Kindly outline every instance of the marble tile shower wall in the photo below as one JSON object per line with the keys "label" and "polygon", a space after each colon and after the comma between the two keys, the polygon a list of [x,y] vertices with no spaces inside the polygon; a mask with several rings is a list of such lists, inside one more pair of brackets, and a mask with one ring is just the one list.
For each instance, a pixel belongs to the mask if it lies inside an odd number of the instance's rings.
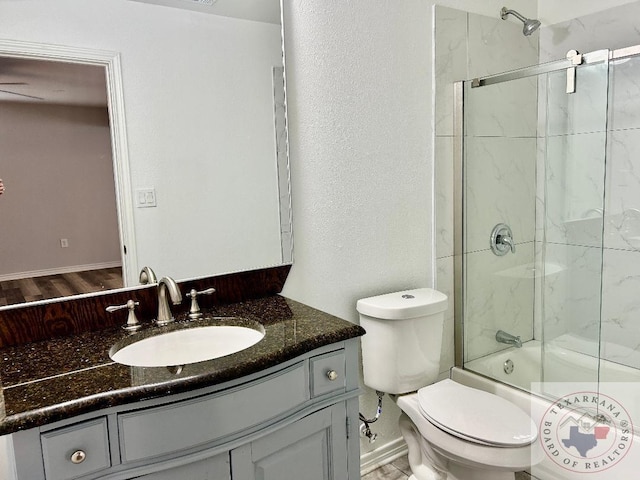
{"label": "marble tile shower wall", "polygon": [[[493,339],[498,328],[528,339],[532,338],[533,282],[528,266],[533,263],[535,224],[535,180],[537,109],[537,86],[535,81],[525,79],[511,84],[473,89],[466,106],[474,114],[468,118],[466,145],[472,160],[467,166],[468,184],[482,186],[466,192],[468,214],[466,252],[468,277],[467,282],[466,325],[468,342],[465,347],[467,359],[476,358],[504,348]],[[538,50],[536,37],[524,37],[518,24],[501,20],[498,14],[493,18],[437,6],[435,10],[435,151],[437,287],[449,295],[451,299],[445,330],[445,343],[453,344],[453,146],[454,124],[453,82],[537,64]],[[515,255],[496,256],[489,250],[489,235],[497,222],[510,224],[518,244]],[[440,367],[445,371],[454,363],[453,350],[444,348]]]}
{"label": "marble tile shower wall", "polygon": [[[565,159],[565,178],[574,178],[568,191],[586,188],[594,195],[572,198],[573,210],[564,209],[565,218],[550,216],[551,234],[559,243],[547,249],[547,263],[552,259],[567,266],[571,273],[559,287],[562,275],[547,282],[545,304],[548,310],[544,322],[545,340],[566,333],[579,339],[597,340],[600,335],[600,357],[640,369],[640,325],[637,321],[640,313],[640,194],[640,56],[612,62],[609,68],[608,115],[606,129],[583,125],[590,117],[587,110],[575,115],[583,124],[571,127],[580,131],[554,141],[549,147],[549,157],[555,152]],[[540,40],[541,62],[564,57],[568,49],[576,49],[584,53],[606,48],[613,49],[640,44],[635,18],[640,18],[640,2],[635,2],[541,29]],[[597,355],[597,342],[575,342],[584,346],[585,353]],[[588,210],[599,205],[604,208],[604,224]],[[547,202],[560,202],[552,196],[564,186],[558,184],[556,190],[550,185]],[[605,363],[601,365],[600,380],[607,381],[611,375]],[[568,282],[572,282],[573,293],[563,298]],[[596,102],[591,101],[579,108],[592,107]],[[596,305],[602,288],[602,305]],[[606,151],[606,167],[600,154]],[[602,194],[600,184],[604,189],[604,200],[596,198]],[[547,172],[547,178],[555,178],[554,172]]]}

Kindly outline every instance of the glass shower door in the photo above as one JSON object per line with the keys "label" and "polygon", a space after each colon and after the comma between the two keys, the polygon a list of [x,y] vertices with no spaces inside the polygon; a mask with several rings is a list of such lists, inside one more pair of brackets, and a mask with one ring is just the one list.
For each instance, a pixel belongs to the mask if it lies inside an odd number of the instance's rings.
{"label": "glass shower door", "polygon": [[[600,325],[608,80],[608,51],[585,54],[582,64],[573,66],[569,60],[541,65],[463,83],[463,152],[461,174],[462,282],[463,363],[465,368],[521,388],[560,397],[563,391],[546,392],[542,382],[597,381]],[[572,82],[576,90],[566,93]]]}
{"label": "glass shower door", "polygon": [[539,312],[536,316],[537,332],[542,348],[541,380],[546,394],[556,398],[576,390],[576,382],[597,392],[599,369],[603,260],[603,238],[605,207],[605,172],[607,137],[608,86],[608,51],[596,52],[601,60],[578,67],[575,72],[575,92],[567,93],[567,77],[574,73],[566,70],[551,72],[540,78],[541,123],[543,135],[539,138],[543,158],[540,164],[538,193],[541,213],[537,223],[536,257],[539,264],[536,297]]}
{"label": "glass shower door", "polygon": [[498,342],[496,336],[500,331],[506,342],[517,337],[524,343],[533,340],[533,309],[534,303],[533,270],[534,255],[537,139],[537,81],[534,75],[477,88],[472,82],[465,82],[464,98],[463,223],[463,250],[464,354],[465,368],[528,389],[530,381],[539,381],[538,377],[522,376],[522,363],[513,358],[516,368],[512,374],[506,374],[502,369],[503,359],[495,357],[513,345]]}

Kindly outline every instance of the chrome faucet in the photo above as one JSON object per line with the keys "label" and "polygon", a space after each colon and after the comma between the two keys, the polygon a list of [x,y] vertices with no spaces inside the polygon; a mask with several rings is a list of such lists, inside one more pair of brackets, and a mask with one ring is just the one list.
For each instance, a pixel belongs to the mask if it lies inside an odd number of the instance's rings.
{"label": "chrome faucet", "polygon": [[506,332],[502,330],[498,330],[495,336],[497,342],[506,344],[511,345],[517,348],[522,348],[522,342],[520,336],[515,336]]}
{"label": "chrome faucet", "polygon": [[182,296],[179,288],[176,282],[170,277],[164,277],[157,283],[158,293],[158,313],[156,323],[161,326],[166,325],[174,321],[174,318],[171,312],[167,297],[167,290],[172,302],[175,305],[180,304],[182,300]]}
{"label": "chrome faucet", "polygon": [[150,284],[157,283],[157,278],[155,273],[151,267],[145,266],[141,271],[139,276],[139,280],[140,284],[145,285]]}

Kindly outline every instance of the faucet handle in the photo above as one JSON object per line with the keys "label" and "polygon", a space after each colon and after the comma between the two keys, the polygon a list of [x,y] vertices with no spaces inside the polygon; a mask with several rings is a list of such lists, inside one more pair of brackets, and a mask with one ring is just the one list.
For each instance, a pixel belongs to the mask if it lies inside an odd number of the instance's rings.
{"label": "faucet handle", "polygon": [[506,255],[510,251],[515,254],[515,247],[516,247],[512,232],[509,226],[503,223],[499,223],[492,229],[490,240],[490,246],[493,253],[498,256]]}
{"label": "faucet handle", "polygon": [[128,300],[126,304],[122,305],[114,306],[110,306],[106,307],[106,311],[110,313],[121,309],[128,308],[129,312],[128,311],[127,323],[121,327],[128,331],[135,331],[139,330],[142,326],[137,317],[135,313],[135,307],[139,305],[139,302],[131,300]]}
{"label": "faucet handle", "polygon": [[512,253],[515,253],[515,243],[511,237],[512,236],[506,235],[498,235],[496,241],[499,244],[506,245],[506,247],[510,249]]}
{"label": "faucet handle", "polygon": [[193,289],[187,294],[186,293],[186,298],[191,298],[191,305],[188,317],[189,316],[192,319],[196,319],[202,317],[202,315],[197,299],[197,295],[211,295],[216,291],[215,288],[208,288],[208,289],[200,291]]}

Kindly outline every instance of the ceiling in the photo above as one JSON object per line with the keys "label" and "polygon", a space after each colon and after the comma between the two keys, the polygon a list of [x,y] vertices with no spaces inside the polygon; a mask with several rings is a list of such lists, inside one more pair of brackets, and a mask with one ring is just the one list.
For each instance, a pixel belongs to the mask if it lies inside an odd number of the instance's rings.
{"label": "ceiling", "polygon": [[91,65],[67,63],[52,61],[5,57],[0,57],[0,102],[25,102],[103,107],[107,107],[106,73],[104,67]]}

